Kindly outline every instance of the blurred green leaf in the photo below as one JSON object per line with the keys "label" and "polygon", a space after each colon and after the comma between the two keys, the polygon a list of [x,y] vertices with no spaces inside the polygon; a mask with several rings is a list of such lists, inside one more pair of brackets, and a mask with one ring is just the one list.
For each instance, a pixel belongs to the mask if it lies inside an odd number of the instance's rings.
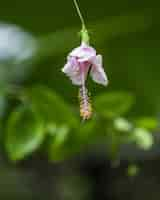
{"label": "blurred green leaf", "polygon": [[60,125],[64,124],[72,126],[76,126],[77,125],[77,121],[76,117],[72,111],[72,107],[68,105],[67,104],[63,99],[52,90],[46,87],[42,86],[36,86],[38,87],[34,87],[26,91],[26,96],[30,99],[28,99],[30,102],[45,121],[48,124],[50,124],[50,126],[56,124],[60,124]]}
{"label": "blurred green leaf", "polygon": [[109,93],[102,94],[96,97],[95,100],[95,104],[96,112],[100,114],[104,117],[109,118],[115,118],[120,116],[128,112],[131,108],[134,102],[134,98],[133,97],[130,93],[124,92],[107,92]]}
{"label": "blurred green leaf", "polygon": [[152,147],[153,143],[154,143],[152,134],[148,131],[146,129],[140,128],[135,128],[135,130],[133,132],[132,136],[134,141],[137,145],[139,147],[144,150],[148,150]]}
{"label": "blurred green leaf", "polygon": [[132,177],[136,176],[139,172],[139,167],[137,165],[133,164],[131,165],[129,165],[127,171],[128,176]]}
{"label": "blurred green leaf", "polygon": [[26,96],[26,101],[33,106],[33,107],[42,119],[44,120],[45,124],[45,130],[49,135],[49,140],[47,148],[48,148],[48,152],[50,160],[52,160],[56,161],[65,159],[66,155],[68,156],[72,150],[72,147],[67,144],[66,146],[66,140],[68,143],[68,140],[70,129],[76,129],[78,126],[78,121],[75,114],[73,113],[72,108],[71,106],[67,105],[63,99],[52,90],[46,87],[42,86],[37,86],[26,90],[24,93],[25,98]]}
{"label": "blurred green leaf", "polygon": [[77,128],[73,129],[69,129],[69,127],[65,125],[59,126],[54,126],[48,127],[51,129],[52,133],[48,143],[49,143],[49,150],[48,148],[49,158],[50,160],[57,161],[63,160],[81,151],[84,151],[86,148],[88,144],[90,144],[96,140],[97,142],[96,138],[98,138],[97,134],[98,133],[93,130],[95,128],[95,124],[92,120],[84,123],[79,123],[79,125]]}
{"label": "blurred green leaf", "polygon": [[136,125],[136,126],[144,128],[148,130],[155,130],[158,126],[158,120],[156,118],[150,117],[143,117],[136,119],[135,123]]}
{"label": "blurred green leaf", "polygon": [[118,131],[127,132],[131,130],[132,128],[132,124],[129,122],[124,118],[117,118],[115,119],[113,124],[116,130]]}
{"label": "blurred green leaf", "polygon": [[19,107],[11,113],[8,120],[6,130],[6,144],[5,144],[8,155],[11,160],[16,161],[22,159],[26,156],[31,153],[39,147],[43,141],[45,135],[44,124],[42,120],[38,114],[30,107],[22,106],[24,107]]}
{"label": "blurred green leaf", "polygon": [[86,145],[86,141],[88,143],[96,137],[97,139],[97,130],[95,129],[96,121],[94,120],[89,120],[91,121],[87,121],[79,124],[79,127],[78,125],[76,132],[77,130],[78,136],[77,135],[79,142],[79,143],[83,144],[85,143]]}
{"label": "blurred green leaf", "polygon": [[47,146],[49,146],[48,151],[49,159],[52,160],[57,161],[65,159],[67,154],[68,154],[68,150],[67,149],[69,148],[66,148],[66,144],[65,143],[68,137],[67,137],[70,131],[70,130],[67,126],[63,125],[65,126],[57,126],[55,130],[55,135],[51,137],[50,137],[49,141],[49,145]]}
{"label": "blurred green leaf", "polygon": [[46,130],[46,131],[49,135],[54,136],[56,133],[57,129],[57,125],[53,123],[47,123]]}

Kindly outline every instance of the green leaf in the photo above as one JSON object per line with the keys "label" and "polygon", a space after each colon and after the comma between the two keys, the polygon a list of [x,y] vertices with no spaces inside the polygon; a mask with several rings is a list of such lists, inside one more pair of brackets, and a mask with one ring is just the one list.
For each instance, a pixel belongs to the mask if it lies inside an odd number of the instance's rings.
{"label": "green leaf", "polygon": [[77,122],[76,118],[72,110],[71,106],[67,105],[62,98],[58,95],[52,90],[46,87],[41,86],[37,86],[26,91],[26,96],[30,99],[28,99],[30,102],[34,107],[39,114],[40,114],[47,124],[60,124],[58,125],[66,124],[72,126],[76,126]]}
{"label": "green leaf", "polygon": [[97,142],[97,138],[100,136],[97,136],[97,132],[94,131],[96,122],[94,120],[90,120],[79,124],[75,129],[69,129],[69,127],[62,125],[64,126],[50,126],[49,125],[48,130],[50,130],[50,135],[54,137],[50,137],[49,142],[49,159],[54,161],[58,161],[62,160],[67,159],[72,156],[80,152],[84,152],[89,144]]}
{"label": "green leaf", "polygon": [[155,130],[158,126],[158,120],[156,118],[150,117],[143,117],[136,119],[135,123],[136,125],[136,126],[144,128],[148,130]]}
{"label": "green leaf", "polygon": [[132,127],[132,124],[129,122],[124,118],[117,118],[115,119],[113,124],[116,130],[118,131],[127,132],[131,131]]}
{"label": "green leaf", "polygon": [[137,128],[133,131],[133,135],[132,136],[134,141],[137,145],[139,147],[144,150],[148,150],[151,149],[152,145],[153,147],[153,143],[154,143],[152,134],[146,130],[142,128]]}
{"label": "green leaf", "polygon": [[93,141],[95,138],[95,136],[97,140],[97,132],[96,127],[97,129],[96,125],[97,121],[96,121],[92,119],[92,120],[84,122],[85,123],[80,123],[78,127],[77,128],[76,133],[77,131],[78,143],[80,143],[81,145],[91,142],[89,141]]}
{"label": "green leaf", "polygon": [[95,104],[96,112],[100,114],[104,117],[109,118],[113,118],[118,117],[128,112],[131,108],[134,102],[134,98],[133,97],[130,93],[124,92],[111,92],[103,94],[102,94],[96,97],[95,100]]}
{"label": "green leaf", "polygon": [[42,120],[38,114],[30,107],[26,107],[22,106],[24,107],[19,107],[14,111],[13,111],[9,117],[7,124],[6,133],[6,144],[5,144],[8,155],[11,160],[16,161],[23,159],[26,156],[31,153],[39,147],[43,141],[45,135],[44,124]]}
{"label": "green leaf", "polygon": [[48,151],[49,159],[55,161],[57,161],[64,160],[68,154],[68,152],[70,148],[71,147],[67,146],[66,141],[68,137],[68,135],[70,131],[70,130],[67,126],[63,125],[63,126],[56,127],[55,132],[53,136],[49,138]]}

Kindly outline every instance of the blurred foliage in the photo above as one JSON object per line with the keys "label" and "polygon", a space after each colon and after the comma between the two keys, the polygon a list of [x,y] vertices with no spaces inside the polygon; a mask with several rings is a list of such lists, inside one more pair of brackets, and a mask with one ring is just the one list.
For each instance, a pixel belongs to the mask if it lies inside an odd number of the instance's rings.
{"label": "blurred foliage", "polygon": [[134,129],[133,133],[133,137],[135,141],[136,144],[140,147],[145,150],[147,150],[151,148],[153,144],[153,137],[151,133],[142,128],[138,128]]}
{"label": "blurred foliage", "polygon": [[44,138],[44,124],[37,112],[35,112],[33,108],[29,105],[27,108],[27,106],[16,108],[16,110],[12,112],[10,116],[6,125],[7,126],[6,135],[6,149],[10,158],[13,160],[18,160],[22,159],[25,155],[27,155],[37,149],[42,142]]}
{"label": "blurred foliage", "polygon": [[[93,95],[92,99],[94,110],[93,118],[89,121],[82,123],[79,117],[79,110],[76,87],[73,87],[71,83],[60,71],[65,62],[67,53],[73,48],[78,45],[78,41],[79,22],[70,3],[64,1],[62,7],[61,2],[49,2],[45,4],[46,11],[39,1],[37,10],[37,4],[29,1],[27,5],[17,0],[18,7],[9,12],[8,7],[2,11],[10,13],[8,15],[1,12],[0,19],[4,21],[0,26],[0,86],[1,90],[0,95],[0,118],[3,125],[1,129],[2,135],[2,143],[10,159],[14,161],[18,161],[23,159],[40,149],[46,153],[51,161],[59,161],[68,159],[72,156],[84,151],[89,147],[98,143],[106,145],[106,156],[115,159],[120,151],[122,146],[127,144],[133,145],[140,150],[150,150],[154,144],[154,134],[158,129],[158,119],[160,95],[156,86],[159,85],[159,48],[159,41],[153,44],[153,37],[155,41],[159,32],[155,31],[157,21],[156,14],[158,13],[156,5],[148,6],[148,1],[144,1],[140,4],[137,0],[134,3],[126,0],[117,3],[102,1],[100,3],[92,0],[93,6],[91,6],[89,1],[82,0],[81,5],[83,12],[86,13],[86,18],[91,36],[91,41],[99,52],[101,52],[104,56],[105,69],[109,75],[110,85],[107,89],[89,83],[89,87]],[[35,12],[46,13],[44,18],[39,16],[38,21],[34,14]],[[27,14],[27,18],[22,14],[20,18],[18,14],[26,10],[28,10],[32,13]],[[130,169],[130,174],[134,174],[135,168]],[[60,16],[59,9],[64,16]],[[6,24],[9,22],[16,25]],[[28,32],[23,30],[24,27]],[[50,13],[54,12],[54,16]]]}
{"label": "blurred foliage", "polygon": [[[20,101],[14,110],[12,110],[8,117],[5,130],[6,134],[5,147],[10,159],[16,161],[22,159],[36,150],[44,143],[43,147],[47,150],[50,160],[58,161],[69,158],[72,155],[85,149],[90,145],[95,143],[103,138],[103,142],[105,142],[109,149],[108,150],[111,154],[112,159],[119,151],[121,145],[128,143],[135,143],[139,147],[145,150],[147,150],[151,148],[153,144],[153,138],[152,133],[148,131],[157,127],[152,125],[147,128],[145,123],[136,123],[128,121],[123,115],[129,112],[135,99],[128,92],[108,92],[104,94],[97,95],[94,99],[95,113],[93,117],[90,121],[80,122],[78,110],[76,110],[73,106],[69,105],[57,94],[52,90],[44,86],[35,86],[30,88],[20,90],[18,93]],[[149,118],[152,123],[156,119]],[[102,132],[101,126],[104,128]]]}
{"label": "blurred foliage", "polygon": [[139,172],[140,170],[138,166],[134,164],[132,164],[128,166],[127,172],[128,176],[132,177],[136,176]]}
{"label": "blurred foliage", "polygon": [[95,100],[95,104],[96,110],[98,110],[105,118],[109,118],[112,119],[116,117],[118,117],[128,112],[130,109],[134,101],[133,98],[133,96],[128,93],[122,92],[115,92],[110,93],[106,93],[102,95],[97,96]]}

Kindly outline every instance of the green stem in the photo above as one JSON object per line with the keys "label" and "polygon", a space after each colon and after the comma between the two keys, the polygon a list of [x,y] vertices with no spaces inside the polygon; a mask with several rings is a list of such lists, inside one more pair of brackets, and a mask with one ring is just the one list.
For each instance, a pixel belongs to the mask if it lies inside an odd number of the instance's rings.
{"label": "green stem", "polygon": [[84,19],[80,10],[79,6],[77,2],[77,0],[73,0],[75,7],[80,18],[82,25],[82,29],[86,29],[86,28],[85,24]]}
{"label": "green stem", "polygon": [[88,32],[85,24],[84,19],[80,10],[79,6],[77,2],[77,0],[73,0],[75,6],[78,14],[80,18],[82,25],[81,33],[80,31],[82,41],[86,43],[87,44],[89,44],[89,40],[90,40]]}

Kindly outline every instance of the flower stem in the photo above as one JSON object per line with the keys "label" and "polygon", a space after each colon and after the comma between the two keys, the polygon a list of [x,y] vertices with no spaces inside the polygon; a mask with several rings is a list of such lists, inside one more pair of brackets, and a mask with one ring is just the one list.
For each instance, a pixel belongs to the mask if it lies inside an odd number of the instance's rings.
{"label": "flower stem", "polygon": [[90,37],[89,36],[88,31],[85,24],[84,19],[80,10],[79,6],[77,2],[77,0],[73,0],[75,6],[80,19],[82,24],[82,28],[80,32],[81,36],[82,42],[86,42],[84,43],[89,44]]}
{"label": "flower stem", "polygon": [[80,10],[79,6],[77,2],[77,0],[73,0],[75,7],[80,18],[82,25],[82,29],[86,29],[86,28],[85,24],[84,19]]}

